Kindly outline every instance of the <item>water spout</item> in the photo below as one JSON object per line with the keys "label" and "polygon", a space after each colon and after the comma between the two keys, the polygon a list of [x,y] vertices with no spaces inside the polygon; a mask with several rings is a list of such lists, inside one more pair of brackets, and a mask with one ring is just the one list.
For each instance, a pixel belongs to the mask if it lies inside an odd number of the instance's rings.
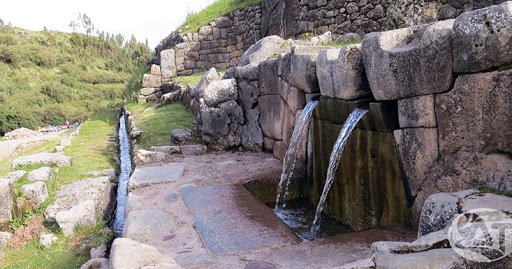
{"label": "water spout", "polygon": [[310,232],[312,235],[316,235],[320,227],[320,222],[321,214],[324,208],[325,203],[330,189],[333,183],[334,179],[334,175],[341,159],[343,150],[346,143],[349,137],[353,130],[364,115],[368,112],[368,108],[356,108],[348,117],[344,124],[334,145],[333,150],[330,157],[326,180],[322,194],[316,210],[315,217]]}
{"label": "water spout", "polygon": [[117,193],[117,202],[114,219],[113,226],[115,232],[118,236],[121,235],[123,230],[125,217],[125,209],[127,192],[127,188],[128,180],[132,171],[132,167],[130,149],[130,143],[128,134],[126,129],[125,118],[125,114],[123,113],[120,118],[119,132],[120,162],[120,170]]}
{"label": "water spout", "polygon": [[[284,158],[283,165],[283,169],[277,191],[275,210],[279,209],[279,204],[282,195],[283,203],[283,207],[286,207],[286,197],[288,196],[289,190],[290,181],[296,166],[298,150],[302,148],[304,144],[307,137],[307,133],[313,110],[318,105],[319,101],[313,100],[307,103],[301,114],[292,134],[289,146]],[[286,187],[283,194],[283,187]]]}

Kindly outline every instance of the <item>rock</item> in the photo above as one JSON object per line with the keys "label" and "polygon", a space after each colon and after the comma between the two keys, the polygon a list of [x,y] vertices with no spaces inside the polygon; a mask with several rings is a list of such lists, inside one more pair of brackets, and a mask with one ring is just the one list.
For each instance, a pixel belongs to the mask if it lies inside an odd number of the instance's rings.
{"label": "rock", "polygon": [[448,237],[448,229],[444,229],[439,231],[427,234],[412,242],[402,242],[382,241],[374,242],[372,245],[372,255],[379,253],[410,253],[426,251],[437,248],[446,248],[450,247],[450,243]]}
{"label": "rock", "polygon": [[338,268],[339,269],[371,269],[375,268],[375,265],[372,259],[370,258],[362,260],[361,260],[346,264],[345,264]]}
{"label": "rock", "polygon": [[264,135],[271,138],[275,140],[283,140],[282,131],[284,123],[286,104],[280,96],[274,95],[266,95],[259,98],[260,115],[259,122]]}
{"label": "rock", "polygon": [[192,132],[190,129],[186,128],[179,128],[171,131],[171,140],[173,143],[178,145],[183,144],[191,140],[192,138]]}
{"label": "rock", "polygon": [[464,13],[457,17],[453,26],[453,47],[454,71],[459,73],[476,72],[485,70],[494,67],[498,67],[512,62],[512,2],[508,1],[502,4]]}
{"label": "rock", "polygon": [[300,109],[304,108],[306,104],[305,94],[303,91],[292,86],[285,81],[281,80],[281,84],[279,88],[280,89],[279,93],[281,97],[286,103],[288,107],[291,111],[289,111],[293,113]]}
{"label": "rock", "polygon": [[384,269],[410,268],[425,269],[435,268],[438,269],[452,269],[465,268],[465,263],[463,258],[457,254],[456,254],[454,250],[450,248],[446,248],[442,249],[435,249],[424,252],[405,254],[401,254],[379,253],[374,256],[375,268]]}
{"label": "rock", "polygon": [[92,200],[85,200],[87,201],[81,202],[67,210],[56,212],[55,219],[59,226],[62,230],[63,234],[67,236],[73,234],[76,227],[91,227],[96,224],[95,209],[96,202]]}
{"label": "rock", "polygon": [[405,174],[409,184],[412,196],[416,196],[422,188],[423,183],[426,179],[428,170],[436,161],[438,157],[438,146],[437,128],[411,128],[409,129],[399,129],[394,131],[394,135],[398,150]]}
{"label": "rock", "polygon": [[252,109],[246,112],[247,124],[243,126],[242,131],[241,138],[241,142],[244,148],[255,151],[261,151],[261,147],[263,143],[263,135],[262,130],[258,122],[260,112],[259,109]]}
{"label": "rock", "polygon": [[210,107],[214,107],[222,103],[233,100],[236,100],[238,96],[237,94],[236,79],[229,79],[225,80],[213,81],[204,89],[203,96],[205,104]]}
{"label": "rock", "polygon": [[445,94],[436,95],[435,106],[439,129],[439,145],[441,154],[452,154],[462,149],[472,152],[503,152],[512,155],[512,115],[509,111],[512,111],[512,70],[507,71],[473,74],[459,76],[456,81],[453,90]]}
{"label": "rock", "polygon": [[91,258],[103,258],[107,257],[107,246],[104,244],[101,245],[95,248],[91,248],[90,253]]}
{"label": "rock", "polygon": [[56,146],[54,147],[54,151],[55,153],[59,153],[63,152],[63,151],[65,147],[63,146],[58,145],[60,146]]}
{"label": "rock", "polygon": [[91,259],[81,266],[80,269],[110,269],[109,264],[109,259],[105,258],[91,258]]}
{"label": "rock", "polygon": [[465,212],[476,209],[481,208],[489,208],[497,210],[509,215],[510,217],[512,214],[512,198],[510,197],[488,193],[479,194],[481,193],[476,193],[466,197],[466,198],[461,200],[461,212]]}
{"label": "rock", "polygon": [[110,268],[115,269],[132,269],[141,268],[145,266],[168,266],[168,268],[177,269],[181,268],[171,257],[160,253],[157,249],[152,246],[140,243],[127,238],[118,238],[113,241],[110,257]]}
{"label": "rock", "polygon": [[366,96],[371,94],[364,69],[362,58],[361,45],[346,46],[340,49],[331,49],[320,51],[317,61],[316,72],[318,79],[321,94],[324,96],[343,99],[350,100]]}
{"label": "rock", "polygon": [[43,182],[39,181],[29,184],[23,185],[21,188],[21,192],[26,199],[27,202],[31,208],[36,208],[44,202],[48,197],[48,193],[46,184]]}
{"label": "rock", "polygon": [[159,163],[163,162],[167,159],[167,155],[165,153],[159,152],[149,151],[141,149],[139,149],[136,154],[135,159],[134,161],[136,165],[142,165],[155,163]]}
{"label": "rock", "polygon": [[181,148],[178,146],[156,146],[158,147],[152,146],[150,151],[161,152],[165,154],[170,154],[181,153]]}
{"label": "rock", "polygon": [[[150,242],[152,238],[160,237],[164,235],[172,234],[176,228],[176,224],[169,214],[157,209],[143,209],[145,210],[132,211],[127,214],[123,232],[123,237],[132,239],[143,243]],[[165,222],[165,226],[161,224]]]}
{"label": "rock", "polygon": [[258,64],[274,55],[278,51],[279,51],[284,40],[278,36],[272,35],[274,36],[268,36],[261,39],[250,47],[247,51],[244,52],[235,70],[235,76],[239,78],[244,78],[250,80],[258,80]]}
{"label": "rock", "polygon": [[278,267],[274,264],[266,262],[260,261],[251,261],[243,268],[246,269],[277,269]]}
{"label": "rock", "polygon": [[[45,211],[45,217],[47,221],[51,222],[55,221],[56,215],[60,212],[65,212],[82,203],[87,202],[79,208],[77,208],[68,213],[68,215],[73,213],[73,211],[82,211],[79,213],[85,213],[89,214],[94,223],[97,219],[102,218],[109,217],[112,211],[112,199],[114,194],[114,190],[110,181],[110,177],[107,176],[103,177],[85,179],[62,187],[56,194],[55,202],[48,207]],[[92,209],[91,210],[89,201],[93,201]],[[88,209],[86,213],[84,209]]]}
{"label": "rock", "polygon": [[328,31],[323,34],[318,36],[315,36],[311,38],[311,43],[315,45],[317,45],[321,43],[324,43],[333,41],[332,35],[330,31]]}
{"label": "rock", "polygon": [[217,81],[222,79],[220,75],[218,73],[215,68],[210,68],[201,79],[199,83],[197,84],[192,92],[192,97],[197,99],[202,98],[203,94],[203,92],[213,81]]}
{"label": "rock", "polygon": [[184,166],[183,164],[172,163],[160,166],[154,166],[136,167],[130,178],[128,185],[129,190],[143,187],[154,184],[165,183],[176,181],[183,174]]}
{"label": "rock", "polygon": [[36,154],[19,157],[12,162],[12,169],[15,169],[20,166],[48,165],[55,165],[60,167],[67,166],[71,166],[71,158],[65,155],[58,153],[38,153]]}
{"label": "rock", "polygon": [[452,220],[455,215],[459,213],[459,199],[453,195],[448,193],[438,193],[430,196],[425,202],[422,209],[421,213],[419,226],[418,233],[418,237],[420,237],[433,232],[439,231],[445,228],[450,225]]}
{"label": "rock", "polygon": [[57,242],[58,237],[54,234],[50,234],[52,233],[48,234],[40,234],[39,238],[39,242],[42,247],[48,247],[52,245],[56,240]]}
{"label": "rock", "polygon": [[60,143],[60,146],[66,147],[71,145],[72,144],[72,140],[69,138],[63,138]]}
{"label": "rock", "polygon": [[145,96],[149,96],[157,92],[158,90],[159,92],[159,88],[143,88],[140,90],[140,94]]}
{"label": "rock", "polygon": [[160,76],[162,75],[161,70],[159,65],[152,64],[150,70],[150,74],[153,75]]}
{"label": "rock", "polygon": [[198,128],[202,136],[203,141],[209,144],[212,148],[223,149],[240,145],[242,128],[244,121],[242,108],[233,100],[221,104],[216,107],[208,107],[201,98],[200,103],[200,110],[198,124]]}
{"label": "rock", "polygon": [[5,133],[5,134],[3,137],[4,139],[9,140],[13,140],[18,139],[35,136],[42,135],[42,133],[25,128],[19,128],[9,132]]}
{"label": "rock", "polygon": [[0,228],[7,228],[9,225],[9,223],[13,216],[12,214],[14,207],[14,202],[12,190],[10,182],[6,180],[0,180]]}
{"label": "rock", "polygon": [[162,95],[160,99],[160,102],[163,104],[168,104],[172,102],[179,101],[181,98],[181,92],[177,91],[175,92],[167,93]]}
{"label": "rock", "polygon": [[437,127],[436,116],[434,106],[434,95],[424,95],[426,96],[421,96],[409,98],[398,100],[398,112],[399,124],[401,128],[431,127],[433,128]]}
{"label": "rock", "polygon": [[293,46],[291,52],[282,57],[281,64],[281,75],[284,80],[291,85],[308,93],[312,93],[319,92],[319,88],[316,70],[316,63],[319,52],[330,47]]}
{"label": "rock", "polygon": [[273,154],[276,158],[280,160],[284,160],[285,154],[286,156],[287,147],[284,141],[277,141],[274,143],[273,150]]}
{"label": "rock", "polygon": [[451,87],[452,79],[452,31],[453,19],[428,25],[422,25],[390,31],[366,34],[362,44],[364,66],[371,90],[376,100],[392,100],[447,91]]}
{"label": "rock", "polygon": [[7,247],[9,241],[12,237],[12,234],[8,232],[0,231],[0,251]]}
{"label": "rock", "polygon": [[34,170],[28,173],[27,178],[30,182],[41,181],[48,181],[54,179],[54,175],[55,176],[51,168],[49,167],[41,167],[41,168]]}
{"label": "rock", "polygon": [[144,88],[158,88],[161,86],[162,82],[161,76],[158,76],[149,74],[145,74],[143,75],[142,86]]}
{"label": "rock", "polygon": [[7,175],[6,178],[10,183],[11,184],[12,184],[22,179],[27,173],[26,171],[22,170],[18,170],[13,172],[12,172]]}
{"label": "rock", "polygon": [[142,131],[136,129],[132,129],[132,131],[130,133],[130,138],[133,139],[137,139],[141,137],[142,133]]}
{"label": "rock", "polygon": [[265,149],[269,150],[273,150],[273,147],[275,143],[275,140],[271,139],[272,138],[265,137],[264,140],[263,144]]}
{"label": "rock", "polygon": [[[278,72],[280,60],[271,58],[266,60],[259,64],[258,70],[260,78],[266,78],[258,80],[258,87],[262,95],[277,95],[281,92],[279,88],[281,83]],[[240,83],[239,87],[242,87],[244,84]]]}
{"label": "rock", "polygon": [[162,50],[160,53],[160,63],[162,76],[164,80],[168,79],[177,75],[176,65],[175,50],[173,49],[169,49],[167,50]]}
{"label": "rock", "polygon": [[185,145],[181,147],[182,153],[185,156],[196,156],[206,154],[207,150],[207,147],[204,145],[197,144],[195,145]]}

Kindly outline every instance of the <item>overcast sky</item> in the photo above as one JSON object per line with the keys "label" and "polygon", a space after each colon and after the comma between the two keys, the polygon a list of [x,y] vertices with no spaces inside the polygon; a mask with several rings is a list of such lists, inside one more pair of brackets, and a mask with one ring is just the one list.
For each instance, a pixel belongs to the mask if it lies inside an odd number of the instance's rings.
{"label": "overcast sky", "polygon": [[42,30],[45,26],[50,30],[70,32],[69,22],[77,19],[79,13],[85,13],[91,18],[96,29],[116,34],[121,33],[128,39],[133,33],[137,39],[143,41],[147,38],[152,49],[165,37],[179,26],[185,20],[187,13],[199,11],[216,0],[151,0],[147,1],[113,0],[84,0],[80,1],[72,0],[3,0],[0,6],[0,18],[6,23],[11,22],[15,26],[31,30]]}

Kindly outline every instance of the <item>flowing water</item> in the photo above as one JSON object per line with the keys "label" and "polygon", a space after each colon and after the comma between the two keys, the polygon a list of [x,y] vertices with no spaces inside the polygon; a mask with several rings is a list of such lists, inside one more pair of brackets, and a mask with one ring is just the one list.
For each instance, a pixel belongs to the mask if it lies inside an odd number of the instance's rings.
{"label": "flowing water", "polygon": [[368,112],[368,108],[355,108],[352,112],[348,117],[344,124],[334,145],[333,150],[331,153],[329,163],[325,185],[316,210],[315,217],[313,223],[311,227],[311,234],[316,235],[318,232],[320,225],[320,220],[323,209],[330,189],[334,180],[334,175],[341,159],[343,150],[346,143],[349,137],[353,130],[364,115]]}
{"label": "flowing water", "polygon": [[130,142],[126,128],[125,115],[124,113],[120,116],[119,130],[118,137],[119,135],[120,158],[120,170],[117,193],[117,202],[114,219],[113,226],[115,232],[118,236],[122,234],[125,218],[125,208],[127,192],[127,186],[130,175],[132,171],[131,155],[130,150]]}
{"label": "flowing water", "polygon": [[[301,114],[292,134],[289,146],[284,158],[283,165],[283,169],[278,187],[275,207],[276,211],[279,208],[281,197],[281,195],[284,202],[282,206],[286,208],[286,198],[288,195],[290,182],[296,165],[297,159],[297,155],[298,151],[304,147],[307,136],[309,124],[311,119],[312,113],[316,106],[318,105],[319,101],[313,100],[307,103]],[[283,194],[283,187],[286,187]]]}

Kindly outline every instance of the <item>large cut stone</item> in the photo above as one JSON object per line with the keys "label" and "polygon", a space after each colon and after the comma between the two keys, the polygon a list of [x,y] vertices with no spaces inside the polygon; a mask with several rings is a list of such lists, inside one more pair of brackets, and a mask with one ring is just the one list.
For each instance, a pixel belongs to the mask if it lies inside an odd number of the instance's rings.
{"label": "large cut stone", "polygon": [[172,182],[176,180],[183,174],[184,166],[183,164],[178,164],[174,163],[160,166],[153,166],[137,167],[134,171],[130,178],[128,186],[130,190],[154,184],[165,183]]}
{"label": "large cut stone", "polygon": [[9,226],[9,222],[13,216],[13,214],[12,216],[14,204],[13,195],[10,182],[7,180],[0,180],[0,229],[4,230],[3,229],[8,227]]}
{"label": "large cut stone", "polygon": [[258,64],[269,58],[277,52],[281,48],[281,44],[285,41],[278,36],[273,36],[268,36],[263,38],[251,46],[248,50],[244,52],[235,70],[235,76],[239,78],[244,78],[250,80],[258,80]]}
{"label": "large cut stone", "polygon": [[237,93],[237,87],[235,79],[226,79],[224,80],[220,80],[211,82],[204,90],[203,95],[204,102],[210,107],[214,107],[222,103],[233,100],[236,100],[238,96]]}
{"label": "large cut stone", "polygon": [[30,182],[41,181],[46,181],[51,180],[54,178],[54,174],[51,168],[49,167],[41,167],[41,168],[34,170],[28,173],[27,178]]}
{"label": "large cut stone", "polygon": [[419,190],[421,190],[423,182],[427,179],[427,170],[434,164],[438,157],[438,137],[436,128],[412,128],[408,129],[399,129],[394,131],[394,135],[404,172],[412,195],[416,196]]}
{"label": "large cut stone", "polygon": [[170,215],[160,210],[154,209],[143,209],[145,210],[132,211],[127,214],[123,232],[123,237],[132,239],[143,243],[150,242],[155,238],[159,239],[174,232],[176,228],[176,225]]}
{"label": "large cut stone", "polygon": [[200,81],[192,91],[192,97],[195,98],[199,99],[199,98],[203,97],[203,92],[208,86],[208,85],[214,81],[221,80],[222,78],[218,73],[215,68],[210,68],[201,79]]}
{"label": "large cut stone", "polygon": [[161,69],[159,65],[152,64],[150,70],[150,74],[153,75],[161,76],[162,75],[161,73]]}
{"label": "large cut stone", "polygon": [[21,192],[25,198],[28,204],[31,208],[36,208],[44,202],[48,197],[48,192],[46,184],[43,182],[39,181],[29,184],[23,185],[21,188]]}
{"label": "large cut stone", "polygon": [[427,95],[423,96],[409,98],[398,100],[398,115],[400,127],[403,128],[428,127],[433,128],[437,127],[436,117],[434,107],[434,95]]}
{"label": "large cut stone", "polygon": [[441,154],[454,153],[461,149],[483,152],[504,152],[512,155],[512,90],[512,70],[507,71],[464,75],[457,78],[453,90],[445,94],[437,95],[435,104],[439,130],[439,145]]}
{"label": "large cut stone", "polygon": [[448,20],[429,25],[423,25],[390,31],[366,34],[362,45],[364,66],[372,92],[376,100],[392,100],[447,91],[451,87],[452,77],[452,30],[453,20]]}
{"label": "large cut stone", "polygon": [[136,165],[144,165],[151,164],[160,163],[164,162],[167,158],[167,156],[165,153],[161,152],[147,151],[148,150],[138,149],[135,156],[134,161]]}
{"label": "large cut stone", "polygon": [[328,48],[329,47],[298,46],[293,47],[291,52],[282,57],[281,61],[281,74],[283,79],[291,85],[308,93],[319,92],[319,86],[316,72],[317,58],[320,51]]}
{"label": "large cut stone", "polygon": [[498,67],[512,62],[512,2],[508,1],[502,4],[464,13],[455,19],[453,27],[453,47],[454,71],[462,73],[482,71],[494,67]]}
{"label": "large cut stone", "polygon": [[204,145],[200,144],[196,144],[194,145],[185,145],[181,146],[181,150],[183,155],[186,156],[197,156],[201,155],[206,154],[207,150],[207,147]]}
{"label": "large cut stone", "polygon": [[[72,218],[75,211],[89,215],[89,219],[94,219],[92,225],[94,225],[96,220],[100,218],[109,217],[112,211],[113,207],[112,199],[114,194],[114,190],[109,176],[105,176],[106,177],[92,178],[83,180],[64,186],[57,192],[55,202],[45,210],[45,216],[48,221],[52,221],[56,220],[56,216],[61,212],[67,212],[62,214],[61,215],[61,219],[67,223],[74,222]],[[72,208],[82,203],[78,208],[72,209]],[[87,201],[93,201],[92,207],[90,202],[83,203]],[[71,227],[68,231],[73,229],[75,227]],[[60,225],[59,221],[56,222]]]}
{"label": "large cut stone", "polygon": [[73,234],[76,227],[91,227],[95,225],[97,220],[94,213],[95,207],[96,202],[92,200],[85,200],[87,201],[81,202],[67,210],[56,212],[55,219],[65,236]]}
{"label": "large cut stone", "polygon": [[383,269],[411,268],[422,269],[428,269],[432,268],[441,269],[451,269],[466,268],[465,265],[464,258],[460,257],[452,248],[444,248],[442,249],[435,249],[424,252],[404,254],[378,253],[374,257],[376,268]]}
{"label": "large cut stone", "polygon": [[447,193],[438,193],[430,196],[425,202],[422,209],[421,214],[418,232],[418,237],[434,232],[439,231],[445,228],[450,225],[452,220],[455,215],[459,213],[459,199],[455,196],[451,194]]}
{"label": "large cut stone", "polygon": [[71,157],[58,153],[38,153],[36,154],[30,155],[17,158],[12,163],[12,168],[15,169],[20,166],[46,165],[54,165],[62,167],[63,166],[71,166]]}
{"label": "large cut stone", "polygon": [[140,94],[144,96],[149,96],[156,93],[158,90],[159,92],[159,88],[143,88],[140,90]]}
{"label": "large cut stone", "polygon": [[10,183],[11,184],[12,184],[22,179],[27,173],[26,171],[22,170],[18,170],[13,172],[12,172],[7,175],[6,178]]}
{"label": "large cut stone", "polygon": [[258,86],[261,92],[261,95],[275,95],[279,94],[280,90],[280,81],[278,72],[279,64],[280,60],[276,59],[269,59],[259,64],[259,77],[263,79],[258,80]]}
{"label": "large cut stone", "polygon": [[169,79],[167,78],[175,77],[177,72],[176,67],[175,49],[169,49],[168,50],[164,50],[160,52],[160,60],[161,72],[164,79]]}
{"label": "large cut stone", "polygon": [[184,144],[185,143],[192,139],[192,132],[190,129],[186,128],[179,128],[172,130],[170,135],[171,137],[171,141],[176,145]]}
{"label": "large cut stone", "polygon": [[203,140],[213,148],[224,149],[230,147],[234,147],[240,145],[240,138],[244,121],[242,108],[233,100],[221,104],[216,107],[208,107],[201,98],[200,103],[200,114],[199,112],[200,122],[199,129],[202,135]]}
{"label": "large cut stone", "polygon": [[137,242],[127,238],[118,238],[113,241],[110,256],[110,268],[115,269],[133,269],[150,267],[153,268],[180,269],[182,268],[169,256],[161,254],[157,249],[152,246]]}
{"label": "large cut stone", "polygon": [[301,109],[305,107],[306,103],[305,94],[303,91],[292,86],[285,81],[281,79],[279,90],[279,94],[284,101],[286,102],[291,112],[295,113],[296,111]]}
{"label": "large cut stone", "polygon": [[316,71],[318,79],[321,94],[324,96],[343,99],[350,100],[369,95],[371,94],[364,69],[362,58],[361,45],[352,45],[337,49],[329,49],[320,52],[317,61]]}
{"label": "large cut stone", "polygon": [[158,88],[161,86],[162,82],[161,76],[154,75],[150,74],[145,74],[143,75],[142,86],[144,88]]}
{"label": "large cut stone", "polygon": [[282,140],[282,132],[285,115],[286,104],[279,95],[267,95],[260,97],[259,105],[260,109],[260,115],[259,122],[262,129],[264,135],[273,139],[278,140]]}

